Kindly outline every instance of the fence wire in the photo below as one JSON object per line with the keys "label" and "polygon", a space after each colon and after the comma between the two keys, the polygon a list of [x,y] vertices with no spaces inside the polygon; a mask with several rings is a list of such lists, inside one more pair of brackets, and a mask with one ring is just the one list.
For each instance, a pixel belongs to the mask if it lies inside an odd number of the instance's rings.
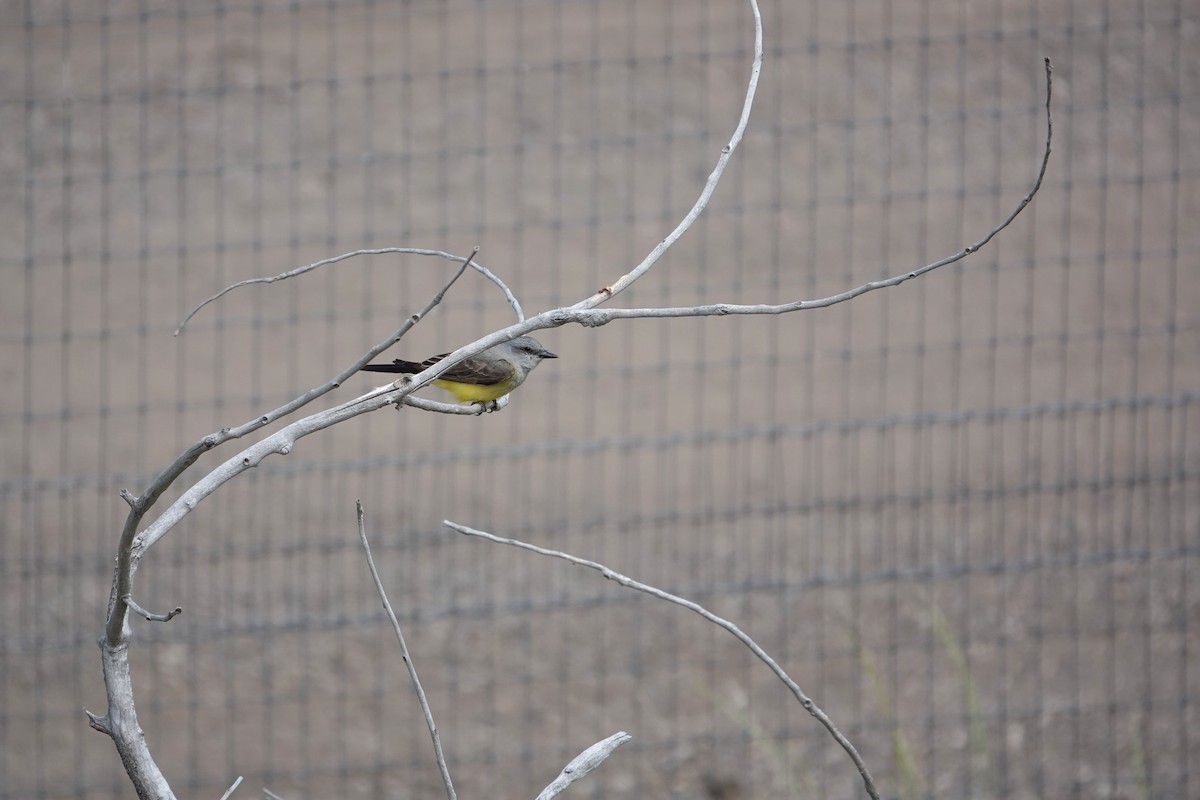
{"label": "fence wire", "polygon": [[[766,61],[748,133],[704,218],[618,305],[779,302],[826,295],[933,261],[976,239],[1006,215],[1032,183],[1044,136],[1042,57],[1055,61],[1055,148],[1046,184],[1032,206],[990,246],[962,263],[826,310],[774,317],[624,322],[538,334],[561,358],[542,364],[503,412],[471,418],[387,410],[323,432],[223,488],[150,552],[137,578],[141,606],[186,611],[168,624],[135,623],[131,657],[142,728],[171,784],[182,796],[218,796],[238,775],[285,798],[435,796],[441,789],[426,731],[357,542],[354,502],[363,499],[371,542],[429,695],[461,796],[533,796],[582,748],[621,729],[634,740],[571,792],[579,797],[860,797],[863,788],[846,756],[755,659],[705,621],[560,563],[462,538],[440,526],[445,519],[577,554],[705,604],[754,635],[857,744],[888,798],[1196,797],[1200,688],[1200,272],[1200,112],[1197,7],[1177,0],[773,3],[764,4]],[[748,4],[726,0],[83,2],[27,0],[0,13],[0,438],[0,798],[129,797],[112,742],[90,730],[81,709],[106,709],[97,649],[124,503],[197,437],[256,417],[337,373],[422,306],[449,275],[450,262],[392,255],[351,259],[291,281],[235,291],[172,336],[187,311],[223,286],[364,247],[415,246],[479,254],[533,312],[580,300],[629,270],[689,209],[735,123],[749,73],[753,26]],[[496,287],[470,274],[396,350],[408,359],[451,350],[513,319]],[[237,442],[200,460],[162,505],[236,450]],[[380,383],[364,373],[317,403],[326,408]]]}

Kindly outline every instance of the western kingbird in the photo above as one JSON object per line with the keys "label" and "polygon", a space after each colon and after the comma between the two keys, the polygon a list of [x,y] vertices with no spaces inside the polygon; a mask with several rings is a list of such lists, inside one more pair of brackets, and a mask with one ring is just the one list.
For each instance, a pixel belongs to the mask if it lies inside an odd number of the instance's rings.
{"label": "western kingbird", "polygon": [[[544,358],[558,358],[531,336],[522,336],[492,347],[451,367],[431,383],[448,391],[460,402],[483,402],[496,400],[510,392],[522,383],[533,368]],[[429,358],[419,363],[398,359],[390,364],[368,364],[361,371],[406,374],[418,374],[450,354],[441,354]]]}

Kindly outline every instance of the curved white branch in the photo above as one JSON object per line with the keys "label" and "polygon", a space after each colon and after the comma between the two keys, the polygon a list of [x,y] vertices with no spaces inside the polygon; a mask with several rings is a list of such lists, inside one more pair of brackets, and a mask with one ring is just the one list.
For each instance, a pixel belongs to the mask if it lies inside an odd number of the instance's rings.
{"label": "curved white branch", "polygon": [[[524,312],[518,300],[506,284],[495,274],[478,262],[473,261],[473,255],[467,258],[440,250],[405,247],[384,247],[386,248],[360,249],[324,259],[272,276],[251,278],[228,285],[196,306],[181,322],[174,333],[178,336],[194,316],[205,307],[237,289],[252,285],[270,284],[302,275],[328,265],[359,256],[373,255],[400,254],[438,257],[462,263],[465,267],[469,262],[471,267],[496,285],[504,293],[507,300],[514,310],[519,320],[524,320]],[[479,252],[477,246],[474,252]]]}
{"label": "curved white branch", "polygon": [[445,520],[443,525],[465,535],[519,548],[542,555],[559,559],[597,571],[606,578],[624,586],[690,610],[731,633],[776,675],[787,687],[806,711],[820,722],[849,756],[860,774],[869,795],[875,800],[879,800],[878,790],[864,760],[853,745],[828,716],[798,685],[768,653],[734,623],[717,615],[695,602],[633,579],[600,563],[555,550],[544,548],[518,540],[502,537]]}
{"label": "curved white branch", "polygon": [[390,336],[371,348],[339,375],[319,386],[313,388],[284,405],[234,428],[226,428],[202,438],[185,450],[164,470],[155,477],[141,495],[134,497],[127,490],[121,493],[130,508],[121,535],[112,590],[110,596],[105,633],[106,646],[116,647],[128,638],[128,608],[124,600],[132,591],[134,539],[142,519],[166,489],[204,453],[230,440],[242,437],[288,415],[335,388],[381,352],[392,346],[441,302],[472,260],[477,248],[451,278],[426,304],[420,311],[410,317]]}
{"label": "curved white branch", "polygon": [[243,781],[243,776],[238,776],[237,778],[221,797],[221,800],[227,800],[233,794]]}
{"label": "curved white branch", "polygon": [[132,556],[135,562],[155,543],[217,489],[237,476],[258,466],[271,455],[289,455],[300,439],[360,415],[384,408],[405,398],[414,388],[408,387],[398,389],[389,386],[372,392],[327,410],[310,415],[294,422],[231,457],[199,480],[163,511],[161,515],[135,537],[132,544]]}
{"label": "curved white branch", "polygon": [[552,800],[572,784],[584,777],[599,766],[620,747],[632,739],[628,733],[620,731],[611,736],[590,746],[569,762],[555,779],[538,795],[537,800]]}

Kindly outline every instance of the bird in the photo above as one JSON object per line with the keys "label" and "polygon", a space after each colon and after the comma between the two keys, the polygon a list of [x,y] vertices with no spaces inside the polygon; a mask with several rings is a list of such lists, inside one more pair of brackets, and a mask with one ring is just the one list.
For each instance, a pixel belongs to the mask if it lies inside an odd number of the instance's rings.
{"label": "bird", "polygon": [[[453,365],[431,383],[449,392],[461,403],[494,401],[508,394],[525,380],[531,370],[543,360],[558,357],[532,337],[525,335],[495,346]],[[389,364],[367,364],[361,371],[400,374],[417,374],[447,357],[449,353],[431,356],[420,363],[398,359]]]}

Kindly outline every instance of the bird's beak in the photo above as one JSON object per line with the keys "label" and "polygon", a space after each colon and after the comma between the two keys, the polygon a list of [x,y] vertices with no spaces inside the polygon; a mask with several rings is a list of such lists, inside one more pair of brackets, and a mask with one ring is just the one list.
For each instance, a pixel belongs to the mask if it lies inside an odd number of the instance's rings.
{"label": "bird's beak", "polygon": [[543,350],[541,354],[540,354],[543,359],[548,358],[557,358],[557,355],[547,350]]}

